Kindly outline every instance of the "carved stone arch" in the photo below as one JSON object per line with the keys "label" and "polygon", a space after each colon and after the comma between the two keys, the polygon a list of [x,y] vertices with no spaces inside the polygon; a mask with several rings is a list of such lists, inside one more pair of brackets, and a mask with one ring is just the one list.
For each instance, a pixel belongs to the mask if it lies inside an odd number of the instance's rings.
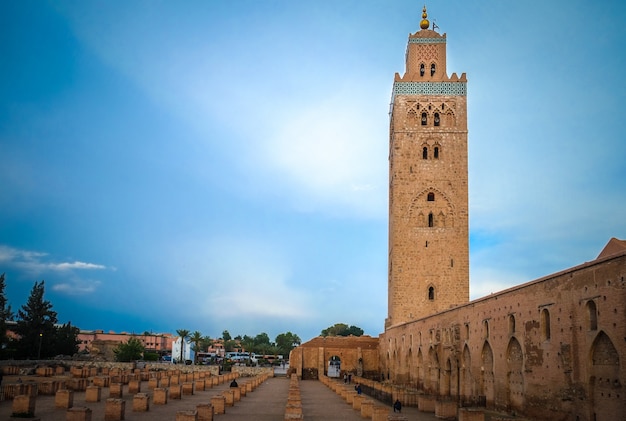
{"label": "carved stone arch", "polygon": [[473,396],[472,386],[473,384],[472,378],[471,363],[471,355],[468,344],[465,344],[462,355],[460,377],[461,375],[460,386],[460,393],[462,401],[468,402],[471,396]]}
{"label": "carved stone arch", "polygon": [[423,389],[424,385],[424,364],[422,351],[420,346],[420,348],[418,348],[417,361],[417,378],[416,380],[418,389]]}
{"label": "carved stone arch", "polygon": [[481,352],[480,383],[479,387],[480,389],[479,394],[485,397],[487,406],[492,407],[494,406],[495,391],[494,386],[494,358],[492,349],[488,341],[485,341]]}
{"label": "carved stone arch", "polygon": [[[623,386],[618,375],[621,371],[619,354],[613,342],[607,334],[602,330],[596,335],[589,352],[590,375],[589,382],[589,394],[591,399],[592,415],[592,420],[596,414],[622,414],[626,413],[626,402],[621,393]],[[602,415],[598,415],[598,419],[602,419]]]}
{"label": "carved stone arch", "polygon": [[506,384],[507,392],[508,405],[511,409],[520,410],[523,408],[524,396],[524,378],[523,363],[524,357],[522,347],[515,337],[511,337],[508,345],[506,354],[507,368],[507,380]]}
{"label": "carved stone arch", "polygon": [[407,110],[406,118],[407,126],[418,126],[420,123],[420,119],[421,113],[420,113],[414,108],[412,107]]}
{"label": "carved stone arch", "polygon": [[435,348],[431,346],[429,350],[429,370],[428,379],[429,383],[428,387],[428,391],[432,393],[439,393],[440,370],[439,357]]}
{"label": "carved stone arch", "polygon": [[442,118],[442,125],[446,127],[452,127],[456,126],[456,116],[453,110],[449,109],[443,113]]}
{"label": "carved stone arch", "polygon": [[[429,227],[429,222],[427,217],[431,212],[435,218],[433,226],[438,227],[454,227],[455,212],[453,204],[444,192],[434,187],[425,188],[415,196],[407,210],[407,217],[413,219],[416,227],[420,228]],[[428,193],[435,193],[435,200],[428,202]],[[439,223],[438,220],[445,221],[445,223]]]}
{"label": "carved stone arch", "polygon": [[440,372],[440,383],[441,387],[440,391],[440,395],[445,396],[450,396],[451,392],[452,365],[451,359],[447,357],[443,368]]}

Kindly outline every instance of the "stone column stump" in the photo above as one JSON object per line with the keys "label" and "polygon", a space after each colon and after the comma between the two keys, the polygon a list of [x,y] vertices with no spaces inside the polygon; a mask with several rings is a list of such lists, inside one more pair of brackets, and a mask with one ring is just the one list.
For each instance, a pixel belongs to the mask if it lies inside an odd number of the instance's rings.
{"label": "stone column stump", "polygon": [[168,389],[166,388],[155,388],[153,392],[153,400],[155,405],[163,405],[167,404],[168,398]]}
{"label": "stone column stump", "polygon": [[182,385],[171,385],[169,389],[170,399],[181,399],[182,397]]}
{"label": "stone column stump", "polygon": [[448,420],[455,420],[457,415],[457,402],[450,400],[437,400],[435,403],[435,416],[438,418]]}
{"label": "stone column stump", "polygon": [[216,395],[211,398],[211,404],[214,410],[214,414],[216,415],[225,413],[225,397],[222,395]]}
{"label": "stone column stump", "polygon": [[389,421],[387,420],[389,413],[390,415],[390,408],[386,406],[374,405],[372,409],[372,421]]}
{"label": "stone column stump", "polygon": [[122,399],[110,398],[106,400],[105,411],[105,421],[119,421],[125,419],[125,401]]}
{"label": "stone column stump", "polygon": [[55,408],[63,408],[68,409],[73,406],[73,402],[74,392],[70,390],[66,389],[61,389],[56,392],[55,397]]}
{"label": "stone column stump", "polygon": [[458,421],[485,421],[485,416],[483,408],[458,408]]}
{"label": "stone column stump", "polygon": [[233,390],[226,390],[222,393],[225,399],[225,404],[230,407],[234,406],[234,394]]}
{"label": "stone column stump", "polygon": [[435,403],[436,401],[434,397],[429,395],[419,395],[418,398],[418,410],[424,412],[430,412],[434,413],[435,411]]}
{"label": "stone column stump", "polygon": [[138,393],[134,395],[133,400],[132,407],[132,411],[137,412],[145,412],[149,411],[149,396],[145,393]]}
{"label": "stone column stump", "polygon": [[356,394],[353,398],[352,406],[354,410],[360,411],[361,407],[361,403],[364,398],[363,395]]}
{"label": "stone column stump", "polygon": [[101,400],[101,388],[98,386],[93,385],[91,386],[87,386],[85,394],[85,402],[100,402]]}
{"label": "stone column stump", "polygon": [[114,398],[119,399],[123,398],[123,383],[111,383],[109,387],[109,398]]}
{"label": "stone column stump", "polygon": [[371,419],[373,410],[374,402],[371,400],[366,398],[362,400],[361,405],[361,417]]}
{"label": "stone column stump", "polygon": [[197,421],[198,419],[198,414],[196,410],[186,410],[182,411],[177,411],[175,420],[178,421]]}
{"label": "stone column stump", "polygon": [[193,395],[194,393],[194,382],[184,382],[182,386],[182,391],[183,395]]}
{"label": "stone column stump", "polygon": [[200,391],[204,391],[205,389],[205,380],[203,379],[197,379],[199,380],[195,380],[195,386],[196,390]]}
{"label": "stone column stump", "polygon": [[18,395],[13,398],[12,407],[12,413],[16,415],[25,416],[34,417],[35,411],[36,397],[28,395]]}
{"label": "stone column stump", "polygon": [[199,404],[196,408],[198,415],[198,421],[213,421],[214,410],[212,405],[210,404]]}
{"label": "stone column stump", "polygon": [[141,392],[141,381],[137,379],[134,379],[129,381],[128,389],[128,393],[132,395],[136,394]]}
{"label": "stone column stump", "polygon": [[92,409],[85,407],[74,407],[67,410],[66,415],[66,421],[91,421],[92,417]]}

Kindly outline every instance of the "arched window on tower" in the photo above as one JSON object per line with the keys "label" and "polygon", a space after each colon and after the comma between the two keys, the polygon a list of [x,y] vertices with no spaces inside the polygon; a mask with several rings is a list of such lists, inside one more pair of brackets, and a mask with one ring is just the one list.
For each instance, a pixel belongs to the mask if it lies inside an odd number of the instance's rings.
{"label": "arched window on tower", "polygon": [[435,299],[435,290],[433,286],[429,286],[428,291],[428,299],[432,301]]}
{"label": "arched window on tower", "polygon": [[427,113],[422,113],[421,116],[421,125],[425,126],[426,124],[427,126]]}
{"label": "arched window on tower", "polygon": [[425,73],[425,67],[424,63],[421,63],[420,66],[420,76],[423,77]]}
{"label": "arched window on tower", "polygon": [[434,217],[432,211],[428,216],[428,227],[433,227],[434,225]]}
{"label": "arched window on tower", "polygon": [[589,325],[589,330],[593,331],[597,330],[597,308],[595,303],[592,299],[587,302],[587,306]]}
{"label": "arched window on tower", "polygon": [[434,116],[434,126],[439,126],[440,124],[440,118],[439,113],[435,113]]}
{"label": "arched window on tower", "polygon": [[427,201],[433,201],[435,200],[435,196],[433,192],[429,192],[427,196]]}
{"label": "arched window on tower", "polygon": [[432,77],[434,75],[436,71],[436,67],[435,63],[432,63],[431,65],[431,69],[430,71]]}
{"label": "arched window on tower", "polygon": [[434,157],[435,159],[439,159],[439,147],[435,146],[437,147],[434,147]]}
{"label": "arched window on tower", "polygon": [[428,159],[428,149],[427,147],[423,147],[423,151],[422,155],[423,159]]}

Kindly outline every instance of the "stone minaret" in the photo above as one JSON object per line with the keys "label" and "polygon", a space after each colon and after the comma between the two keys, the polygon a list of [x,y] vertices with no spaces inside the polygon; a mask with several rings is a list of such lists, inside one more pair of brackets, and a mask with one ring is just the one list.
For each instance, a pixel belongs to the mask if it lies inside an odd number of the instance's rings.
{"label": "stone minaret", "polygon": [[385,323],[386,328],[430,315],[467,302],[469,297],[468,182],[468,153],[466,81],[465,72],[459,77],[454,73],[448,78],[446,70],[446,36],[430,29],[425,7],[419,31],[409,35],[404,76],[395,75],[390,112],[389,238],[388,289],[388,317]]}

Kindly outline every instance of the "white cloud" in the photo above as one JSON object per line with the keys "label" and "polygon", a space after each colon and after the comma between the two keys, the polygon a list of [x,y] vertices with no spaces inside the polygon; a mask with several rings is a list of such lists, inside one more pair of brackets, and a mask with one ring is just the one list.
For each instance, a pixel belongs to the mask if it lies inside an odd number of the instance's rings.
{"label": "white cloud", "polygon": [[97,264],[81,262],[80,261],[76,261],[72,263],[63,262],[63,263],[49,264],[52,269],[64,270],[79,269],[86,269],[88,270],[95,269],[99,270],[106,269],[106,266]]}
{"label": "white cloud", "polygon": [[67,295],[80,295],[89,294],[95,292],[98,288],[100,286],[101,282],[97,280],[89,280],[73,279],[72,281],[59,283],[52,285],[52,290],[58,292],[63,293]]}

